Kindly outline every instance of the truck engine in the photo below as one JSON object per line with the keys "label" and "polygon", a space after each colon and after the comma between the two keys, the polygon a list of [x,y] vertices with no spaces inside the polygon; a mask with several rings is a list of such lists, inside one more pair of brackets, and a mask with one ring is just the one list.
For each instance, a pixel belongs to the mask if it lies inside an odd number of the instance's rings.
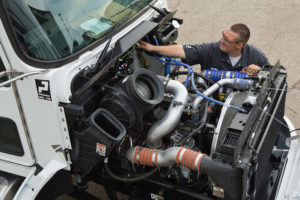
{"label": "truck engine", "polygon": [[[128,194],[131,199],[255,199],[267,199],[274,196],[285,155],[281,149],[287,148],[283,141],[287,136],[282,125],[287,84],[286,83],[286,70],[278,63],[273,66],[264,66],[256,76],[250,77],[240,72],[224,71],[213,69],[197,73],[180,61],[144,52],[138,48],[138,40],[144,40],[154,44],[173,44],[177,36],[177,31],[172,20],[160,27],[159,19],[152,22],[144,22],[118,41],[113,49],[102,54],[98,60],[102,64],[83,68],[72,81],[70,103],[60,103],[64,107],[72,144],[71,159],[73,166],[72,170],[76,175],[78,184],[84,185],[85,181],[92,180],[103,185],[110,196],[116,191]],[[188,67],[187,71],[179,70],[180,66]]]}
{"label": "truck engine", "polygon": [[273,65],[266,65],[253,77],[239,71],[226,71],[212,68],[200,71],[197,66],[190,66],[181,60],[143,51],[139,46],[145,42],[155,45],[175,45],[179,28],[183,20],[175,17],[175,12],[169,11],[166,0],[105,0],[69,1],[1,0],[0,5],[0,157],[0,199],[53,199],[68,194],[80,199],[96,199],[87,189],[90,182],[102,185],[110,200],[118,200],[120,191],[126,199],[135,200],[241,200],[300,199],[299,182],[297,178],[300,156],[297,130],[284,114],[287,89],[287,72],[279,62]]}

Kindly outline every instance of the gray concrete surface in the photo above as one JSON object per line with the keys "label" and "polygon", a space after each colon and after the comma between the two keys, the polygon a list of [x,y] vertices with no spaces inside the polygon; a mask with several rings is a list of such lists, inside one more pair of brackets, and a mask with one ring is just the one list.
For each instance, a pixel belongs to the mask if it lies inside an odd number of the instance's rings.
{"label": "gray concrete surface", "polygon": [[[288,88],[286,108],[286,114],[291,120],[296,128],[300,126],[300,61],[300,7],[300,1],[290,0],[254,0],[250,1],[246,0],[181,0],[169,0],[169,8],[172,10],[178,10],[176,17],[183,18],[184,22],[179,31],[179,37],[177,41],[180,44],[192,44],[206,42],[211,42],[219,40],[221,36],[221,32],[233,23],[240,22],[247,24],[250,28],[251,32],[251,37],[249,42],[262,50],[267,56],[271,64],[275,64],[278,59],[280,59],[281,64],[287,68],[288,76]],[[88,191],[102,200],[108,199],[102,187],[93,183],[89,183],[89,187]],[[56,200],[70,200],[75,198],[64,195]],[[125,196],[120,194],[120,200],[124,200],[129,199]]]}
{"label": "gray concrete surface", "polygon": [[269,59],[270,64],[274,64],[279,58],[282,65],[287,68],[288,76],[288,89],[286,107],[286,114],[293,123],[296,128],[300,128],[300,49],[300,1],[290,0],[234,0],[169,0],[169,8],[172,10],[178,10],[175,17],[183,18],[184,22],[179,31],[179,37],[177,41],[180,44],[191,44],[207,42],[211,42],[219,40],[221,36],[221,32],[233,23],[241,22],[247,24],[251,31],[251,36],[249,43],[255,45],[263,51]]}

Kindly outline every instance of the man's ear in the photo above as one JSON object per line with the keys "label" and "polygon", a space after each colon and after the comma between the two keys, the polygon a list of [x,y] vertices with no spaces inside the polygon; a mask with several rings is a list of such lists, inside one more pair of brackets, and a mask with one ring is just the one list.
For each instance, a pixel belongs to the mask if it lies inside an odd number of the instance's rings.
{"label": "man's ear", "polygon": [[245,44],[243,43],[237,43],[237,47],[240,49],[242,49],[243,48]]}

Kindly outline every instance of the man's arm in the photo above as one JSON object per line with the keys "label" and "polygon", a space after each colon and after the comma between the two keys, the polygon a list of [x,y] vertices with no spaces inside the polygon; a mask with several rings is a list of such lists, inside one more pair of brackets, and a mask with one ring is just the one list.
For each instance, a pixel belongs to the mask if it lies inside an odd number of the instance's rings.
{"label": "man's arm", "polygon": [[161,55],[170,57],[174,57],[184,59],[186,58],[184,50],[182,45],[176,45],[162,46],[158,46],[152,45],[144,41],[139,41],[140,45],[139,44],[139,48],[144,50],[148,52],[155,52]]}

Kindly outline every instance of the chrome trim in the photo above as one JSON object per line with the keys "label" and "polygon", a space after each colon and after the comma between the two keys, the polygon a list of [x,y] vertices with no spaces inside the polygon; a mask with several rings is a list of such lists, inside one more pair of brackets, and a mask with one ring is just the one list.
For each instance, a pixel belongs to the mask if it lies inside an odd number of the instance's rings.
{"label": "chrome trim", "polygon": [[[12,83],[16,81],[32,75],[40,74],[48,72],[48,70],[41,70],[43,71],[30,72],[23,74],[14,78],[8,80],[0,84],[0,88],[4,86]],[[5,75],[7,75],[7,73],[23,73],[21,72],[6,72],[5,70]],[[0,76],[0,78],[2,74],[1,72]]]}

